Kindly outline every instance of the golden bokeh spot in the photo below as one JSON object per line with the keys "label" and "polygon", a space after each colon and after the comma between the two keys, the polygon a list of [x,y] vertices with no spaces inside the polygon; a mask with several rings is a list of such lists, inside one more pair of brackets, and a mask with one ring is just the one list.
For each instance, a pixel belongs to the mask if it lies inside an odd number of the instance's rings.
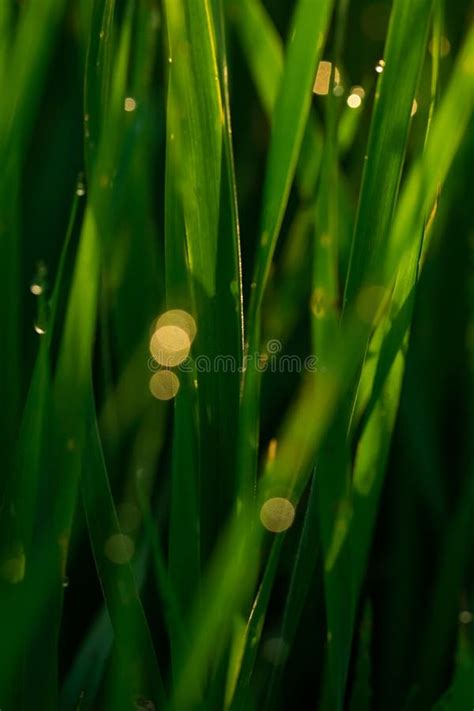
{"label": "golden bokeh spot", "polygon": [[351,94],[358,96],[362,99],[364,99],[366,94],[365,89],[361,86],[357,85],[351,88]]}
{"label": "golden bokeh spot", "polygon": [[416,99],[413,100],[413,101],[411,113],[411,117],[412,117],[417,113],[418,107],[418,103]]}
{"label": "golden bokeh spot", "polygon": [[375,71],[378,73],[382,73],[384,70],[385,66],[385,62],[382,58],[378,63],[375,68]]}
{"label": "golden bokeh spot", "polygon": [[158,318],[155,326],[155,330],[168,326],[173,326],[182,329],[188,336],[191,345],[195,338],[197,330],[196,323],[193,317],[186,311],[178,309],[173,309],[167,311]]}
{"label": "golden bokeh spot", "polygon": [[388,296],[388,291],[385,287],[378,285],[372,285],[361,288],[356,300],[356,311],[358,316],[363,322],[371,324],[377,321],[386,303]]}
{"label": "golden bokeh spot", "polygon": [[159,400],[165,401],[173,399],[178,393],[180,386],[179,380],[175,373],[167,370],[160,370],[151,377],[149,385],[152,395]]}
{"label": "golden bokeh spot", "polygon": [[135,551],[135,546],[133,541],[129,536],[122,534],[114,534],[108,538],[105,544],[104,551],[107,558],[116,565],[122,565],[131,561]]}
{"label": "golden bokeh spot", "polygon": [[352,93],[347,99],[347,104],[350,108],[355,109],[360,107],[362,103],[362,99],[358,94]]}
{"label": "golden bokeh spot", "polygon": [[260,519],[262,524],[268,531],[276,533],[282,532],[290,528],[293,523],[295,516],[295,509],[293,505],[288,499],[280,497],[276,497],[267,500],[262,506],[260,512]]}
{"label": "golden bokeh spot", "polygon": [[[313,92],[318,95],[328,95],[332,69],[332,63],[324,60],[319,63],[319,64],[313,89]],[[334,73],[334,84],[338,85],[340,81],[340,73],[336,66]]]}
{"label": "golden bokeh spot", "polygon": [[132,112],[136,110],[136,106],[137,106],[135,99],[134,99],[130,97],[126,97],[124,103],[124,110],[127,112]]}
{"label": "golden bokeh spot", "polygon": [[161,365],[165,367],[173,367],[177,366],[185,360],[189,353],[191,345],[191,341],[187,332],[178,326],[172,325],[159,326],[150,340],[150,351],[155,360]]}

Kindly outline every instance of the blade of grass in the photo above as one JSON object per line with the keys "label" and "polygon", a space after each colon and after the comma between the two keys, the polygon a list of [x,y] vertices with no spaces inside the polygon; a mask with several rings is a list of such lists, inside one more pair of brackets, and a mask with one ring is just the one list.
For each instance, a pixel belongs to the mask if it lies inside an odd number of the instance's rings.
{"label": "blade of grass", "polygon": [[[32,607],[31,602],[35,596],[37,580],[29,563],[34,555],[34,541],[36,513],[44,494],[40,496],[39,491],[46,485],[42,476],[45,453],[44,449],[46,438],[49,433],[49,415],[52,405],[51,374],[51,343],[54,332],[58,325],[58,302],[64,297],[67,290],[64,277],[64,270],[72,236],[76,227],[78,204],[77,196],[73,205],[68,231],[62,252],[49,309],[49,316],[46,334],[42,337],[22,417],[18,441],[16,464],[16,475],[9,493],[17,514],[15,536],[26,563],[26,575],[18,580],[20,588],[15,597],[22,607],[22,614],[5,619],[3,641],[11,640],[8,648],[11,664],[3,667],[0,688],[4,688],[13,669],[20,666],[19,659],[30,639],[31,634],[26,623],[21,633],[18,629],[18,619],[29,619],[28,609]],[[18,680],[17,692],[21,692],[21,684]],[[13,637],[17,642],[13,644]]]}
{"label": "blade of grass", "polygon": [[21,349],[22,337],[19,326],[22,313],[20,258],[20,169],[31,134],[45,77],[57,30],[65,4],[63,0],[47,0],[40,4],[28,4],[22,8],[14,25],[10,3],[5,3],[2,9],[2,52],[6,61],[8,48],[8,68],[0,66],[0,81],[2,86],[3,108],[0,114],[0,157],[3,168],[0,183],[0,292],[1,316],[6,339],[0,353],[0,387],[5,405],[1,418],[0,443],[5,454],[4,469],[11,476],[14,463],[11,442],[15,439],[20,419],[22,391]]}
{"label": "blade of grass", "polygon": [[76,708],[77,702],[81,698],[81,710],[92,709],[102,681],[107,660],[111,653],[113,641],[113,630],[107,610],[104,608],[99,614],[94,622],[77,654],[76,659],[63,684],[60,699],[60,708],[66,711]]}
{"label": "blade of grass", "polygon": [[[284,611],[279,634],[279,638],[283,640],[289,650],[291,650],[299,623],[304,605],[316,567],[317,559],[320,553],[317,489],[315,482],[316,473],[314,473],[311,481],[309,497],[302,530],[292,569],[290,583],[285,603]],[[274,708],[284,669],[284,662],[273,668],[268,684],[264,707],[264,711]]]}
{"label": "blade of grass", "polygon": [[278,566],[279,559],[284,539],[284,536],[279,536],[273,541],[264,572],[244,633],[244,648],[234,693],[230,707],[231,711],[240,711],[248,708],[252,701],[251,690],[251,680],[270,597]]}
{"label": "blade of grass", "polygon": [[[160,707],[164,704],[164,689],[157,663],[152,641],[145,616],[140,601],[130,562],[134,544],[131,538],[121,533],[109,484],[96,423],[92,391],[90,387],[86,418],[87,425],[86,440],[87,459],[83,460],[81,483],[84,504],[95,561],[114,632],[115,643],[118,653],[121,673],[119,689],[112,688],[109,692],[114,700],[114,708],[129,708],[135,697],[140,696],[151,700]],[[126,693],[126,698],[118,696],[119,690]]]}
{"label": "blade of grass", "polygon": [[[382,259],[394,214],[405,156],[413,102],[421,71],[428,33],[433,0],[423,0],[415,5],[405,0],[394,2],[384,56],[385,65],[379,77],[365,164],[344,298],[344,306],[353,303],[356,295],[365,282],[379,284]],[[404,68],[403,82],[400,82],[399,68],[403,64]],[[380,175],[384,175],[384,190],[380,190]]]}
{"label": "blade of grass", "polygon": [[332,6],[331,0],[322,2],[315,13],[313,3],[308,0],[301,0],[296,7],[280,85],[272,117],[272,134],[268,157],[264,192],[259,246],[255,264],[253,284],[247,318],[248,328],[246,350],[247,361],[243,382],[241,416],[239,431],[239,478],[242,501],[251,500],[255,486],[259,426],[259,375],[255,365],[260,343],[261,307],[273,255],[284,215],[310,108],[314,79],[328,24]]}
{"label": "blade of grass", "polygon": [[[169,49],[169,66],[167,120],[166,213],[165,227],[167,303],[169,308],[184,308],[195,316],[197,323],[196,354],[205,355],[211,364],[210,372],[200,369],[188,376],[175,405],[174,451],[172,497],[170,528],[170,574],[181,608],[187,617],[190,607],[200,609],[200,557],[208,558],[219,523],[229,511],[233,488],[225,483],[233,481],[236,421],[239,395],[239,372],[223,373],[213,368],[216,356],[232,357],[237,364],[241,361],[242,333],[239,241],[227,90],[227,76],[224,39],[218,3],[200,2],[165,3]],[[173,675],[179,681],[183,665],[181,645],[172,639]],[[200,448],[189,446],[196,438]],[[198,407],[197,416],[193,415],[196,398]],[[227,435],[223,429],[224,420],[227,424]]]}

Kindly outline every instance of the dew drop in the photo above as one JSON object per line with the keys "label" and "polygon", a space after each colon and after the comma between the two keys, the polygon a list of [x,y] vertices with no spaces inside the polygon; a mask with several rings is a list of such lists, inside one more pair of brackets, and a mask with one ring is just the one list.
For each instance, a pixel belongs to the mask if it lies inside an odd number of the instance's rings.
{"label": "dew drop", "polygon": [[77,185],[76,188],[76,195],[79,197],[83,197],[86,193],[86,189],[83,175],[81,174],[78,179]]}

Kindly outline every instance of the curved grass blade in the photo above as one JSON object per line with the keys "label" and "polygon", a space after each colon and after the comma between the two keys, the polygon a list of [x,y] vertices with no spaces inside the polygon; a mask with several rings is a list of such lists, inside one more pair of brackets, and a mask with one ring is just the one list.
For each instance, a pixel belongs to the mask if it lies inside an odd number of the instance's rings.
{"label": "curved grass blade", "polygon": [[5,405],[0,420],[0,444],[5,454],[4,469],[11,478],[14,464],[13,453],[10,443],[16,438],[21,414],[21,399],[23,375],[20,367],[22,338],[19,326],[22,312],[20,256],[20,190],[21,170],[35,118],[49,60],[51,56],[59,23],[65,6],[65,0],[47,0],[43,3],[29,3],[23,7],[15,19],[16,11],[11,3],[2,3],[1,18],[2,30],[2,57],[5,65],[0,67],[0,81],[2,88],[2,110],[0,114],[0,158],[2,165],[0,180],[0,302],[1,316],[5,337],[0,353],[0,388]]}
{"label": "curved grass blade", "polygon": [[[133,540],[121,533],[109,485],[96,422],[92,391],[90,388],[86,416],[86,455],[83,461],[81,483],[84,505],[95,561],[114,632],[115,643],[120,671],[120,687],[109,690],[115,700],[114,708],[129,708],[135,697],[142,697],[151,700],[161,708],[164,703],[164,689],[157,663],[151,637],[139,597],[130,562],[134,546]],[[121,699],[120,693],[126,693],[126,697]]]}
{"label": "curved grass blade", "polygon": [[[67,290],[64,280],[64,269],[70,246],[70,242],[76,227],[78,200],[74,200],[68,231],[63,247],[50,305],[47,332],[42,337],[22,417],[19,435],[16,462],[16,475],[9,493],[16,511],[15,538],[21,556],[16,558],[18,565],[23,559],[24,577],[20,574],[16,587],[20,587],[15,596],[16,603],[21,609],[21,613],[6,616],[3,625],[2,643],[7,644],[10,664],[4,666],[0,680],[0,688],[4,689],[13,670],[21,667],[19,660],[35,633],[26,623],[38,613],[34,601],[38,583],[37,570],[31,563],[33,559],[36,513],[45,494],[39,491],[46,486],[43,474],[45,451],[45,442],[48,436],[52,409],[51,366],[51,341],[57,325],[58,305]],[[17,692],[24,694],[26,704],[31,684],[18,681]],[[19,620],[25,621],[19,631]]]}

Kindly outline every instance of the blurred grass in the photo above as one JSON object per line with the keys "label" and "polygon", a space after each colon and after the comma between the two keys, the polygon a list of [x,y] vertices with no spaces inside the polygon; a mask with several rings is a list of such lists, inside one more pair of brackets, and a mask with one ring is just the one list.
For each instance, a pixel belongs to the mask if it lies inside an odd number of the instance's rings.
{"label": "blurred grass", "polygon": [[[3,336],[0,358],[2,472],[0,494],[0,709],[72,709],[274,710],[290,708],[460,710],[474,706],[472,679],[473,561],[470,549],[473,515],[473,224],[470,200],[474,83],[474,40],[469,2],[389,0],[265,0],[103,0],[8,2],[0,4],[0,159],[0,277]],[[148,343],[156,316],[175,308],[187,310],[196,320],[197,336],[173,406],[152,400]],[[296,509],[295,523],[284,533],[267,532],[259,519],[262,505],[273,497],[286,497]],[[333,63],[326,96],[312,92],[320,59]],[[346,101],[356,85],[365,91],[354,109]]]}

